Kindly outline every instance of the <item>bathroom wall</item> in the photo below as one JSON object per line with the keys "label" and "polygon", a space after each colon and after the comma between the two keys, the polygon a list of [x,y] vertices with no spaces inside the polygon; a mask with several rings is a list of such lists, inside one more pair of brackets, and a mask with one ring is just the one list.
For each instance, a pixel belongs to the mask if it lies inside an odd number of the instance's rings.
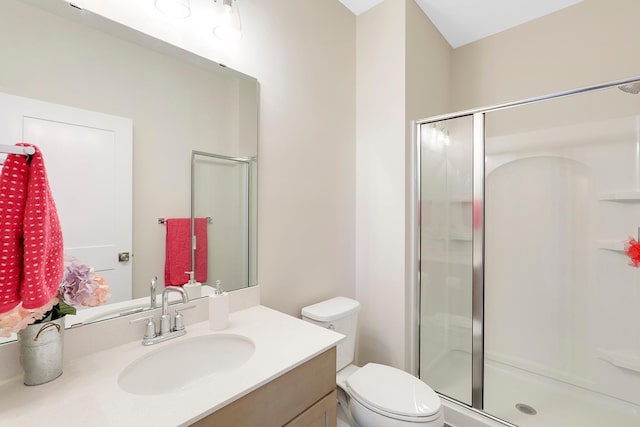
{"label": "bathroom wall", "polygon": [[[355,240],[354,235],[355,201],[355,16],[338,1],[288,0],[242,0],[241,8],[244,37],[240,42],[226,43],[216,39],[208,29],[200,31],[189,23],[168,21],[156,11],[151,0],[147,0],[142,11],[122,0],[106,2],[98,0],[81,0],[73,2],[84,8],[257,78],[260,84],[259,157],[258,275],[263,304],[298,317],[302,306],[336,295],[355,296]],[[192,0],[192,8],[198,3],[209,5],[208,1]]]}
{"label": "bathroom wall", "polygon": [[405,184],[404,179],[405,153],[405,8],[406,0],[387,0],[357,17],[356,79],[357,88],[356,196],[356,260],[357,296],[362,305],[360,316],[358,361],[363,364],[371,360],[403,367],[405,354],[404,318],[405,298],[404,263]]}
{"label": "bathroom wall", "polygon": [[338,1],[290,0],[252,1],[243,3],[243,11],[251,11],[245,22],[246,40],[251,49],[244,61],[235,67],[258,78],[261,86],[259,173],[258,278],[262,291],[262,304],[299,317],[302,306],[338,295],[355,297],[355,89],[355,17]]}
{"label": "bathroom wall", "polygon": [[585,0],[580,3],[557,12],[454,50],[452,57],[452,106],[455,111],[522,99],[635,76],[640,74],[640,57],[637,53],[638,21],[640,14],[640,2],[633,0]]}
{"label": "bathroom wall", "polygon": [[404,368],[408,366],[409,356],[406,352],[408,326],[407,293],[409,284],[405,253],[407,242],[406,238],[408,191],[407,181],[410,141],[410,121],[425,115],[444,113],[448,107],[448,82],[450,49],[440,34],[412,0],[387,0],[357,17],[356,75],[357,89],[356,207],[356,271],[357,285],[356,294],[363,307],[360,318],[360,328],[358,360],[361,364],[374,361]]}

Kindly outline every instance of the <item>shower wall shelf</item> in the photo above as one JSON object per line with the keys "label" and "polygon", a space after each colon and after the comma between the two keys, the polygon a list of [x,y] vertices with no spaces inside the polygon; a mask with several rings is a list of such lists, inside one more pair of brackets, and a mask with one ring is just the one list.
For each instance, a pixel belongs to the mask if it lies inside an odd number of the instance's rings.
{"label": "shower wall shelf", "polygon": [[597,248],[600,249],[619,252],[625,252],[624,248],[626,241],[624,240],[599,240],[595,243],[597,243]]}
{"label": "shower wall shelf", "polygon": [[640,201],[640,191],[620,191],[618,192],[614,192],[600,193],[599,198],[600,201],[625,202],[633,202]]}
{"label": "shower wall shelf", "polygon": [[610,350],[598,349],[598,358],[608,362],[613,365],[618,367],[640,373],[640,356]]}

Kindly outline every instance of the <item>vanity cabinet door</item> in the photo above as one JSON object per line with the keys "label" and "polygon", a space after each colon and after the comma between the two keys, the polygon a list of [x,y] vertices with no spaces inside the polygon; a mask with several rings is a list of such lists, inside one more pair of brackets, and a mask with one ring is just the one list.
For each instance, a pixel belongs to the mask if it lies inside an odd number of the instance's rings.
{"label": "vanity cabinet door", "polygon": [[336,427],[337,423],[336,403],[337,399],[337,394],[335,390],[326,396],[286,425],[286,427]]}
{"label": "vanity cabinet door", "polygon": [[319,355],[233,402],[219,409],[208,416],[191,425],[197,427],[275,427],[290,426],[295,427],[336,426],[336,348],[333,347]]}

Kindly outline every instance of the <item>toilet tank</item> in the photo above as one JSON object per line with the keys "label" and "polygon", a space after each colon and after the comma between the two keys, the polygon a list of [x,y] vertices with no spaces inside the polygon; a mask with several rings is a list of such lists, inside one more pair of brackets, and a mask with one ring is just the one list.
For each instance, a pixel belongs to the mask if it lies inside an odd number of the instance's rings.
{"label": "toilet tank", "polygon": [[340,342],[337,346],[336,366],[338,371],[352,363],[354,359],[355,346],[357,326],[357,317],[360,306],[359,301],[344,297],[337,297],[302,308],[302,320],[333,330],[346,336],[346,339]]}

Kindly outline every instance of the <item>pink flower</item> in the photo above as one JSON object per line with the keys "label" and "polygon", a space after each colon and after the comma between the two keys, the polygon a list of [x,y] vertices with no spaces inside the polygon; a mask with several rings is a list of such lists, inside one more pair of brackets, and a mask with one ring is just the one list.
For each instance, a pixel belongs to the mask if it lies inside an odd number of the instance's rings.
{"label": "pink flower", "polygon": [[84,301],[82,305],[90,307],[94,307],[102,304],[106,302],[111,295],[109,292],[109,288],[108,284],[102,276],[95,274],[93,280],[97,286],[92,296]]}
{"label": "pink flower", "polygon": [[637,268],[640,267],[640,243],[633,238],[629,238],[625,245],[625,251],[630,260],[629,261],[629,265]]}
{"label": "pink flower", "polygon": [[10,311],[0,315],[0,336],[6,338],[10,337],[12,333],[16,333],[38,320],[42,319],[47,312],[53,308],[59,301],[57,297],[53,297],[46,305],[35,311],[23,309],[22,304],[19,304]]}
{"label": "pink flower", "polygon": [[75,307],[82,305],[92,307],[105,303],[110,296],[108,284],[103,277],[95,273],[93,268],[74,258],[65,258],[63,277],[57,293],[48,303],[36,310],[24,310],[21,303],[8,312],[0,314],[0,336],[7,337],[25,328],[32,323],[52,319],[56,319],[67,314],[75,314]]}

